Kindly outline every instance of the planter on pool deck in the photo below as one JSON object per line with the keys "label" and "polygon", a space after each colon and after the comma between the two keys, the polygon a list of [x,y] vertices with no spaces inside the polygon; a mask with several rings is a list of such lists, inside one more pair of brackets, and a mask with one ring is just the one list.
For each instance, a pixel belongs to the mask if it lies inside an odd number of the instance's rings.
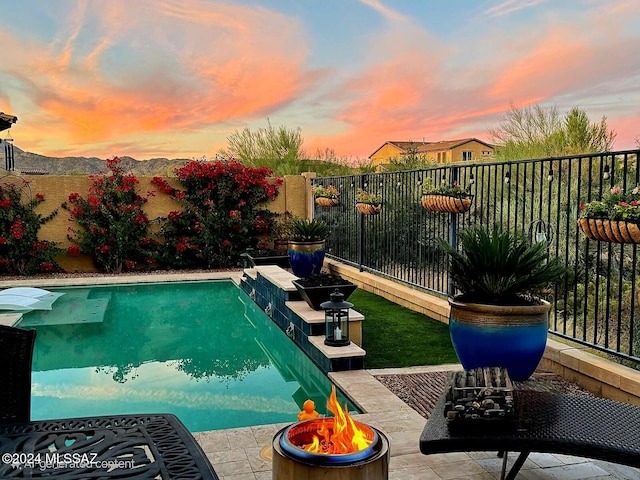
{"label": "planter on pool deck", "polygon": [[321,310],[320,304],[324,302],[329,301],[331,293],[337,289],[344,295],[345,302],[351,294],[357,289],[356,285],[335,275],[320,274],[318,275],[313,275],[309,277],[292,281],[292,282],[302,297],[311,308],[315,310]]}
{"label": "planter on pool deck", "polygon": [[510,306],[464,303],[449,298],[450,309],[449,329],[454,348],[465,370],[483,367],[506,367],[512,380],[527,380],[536,369],[544,353],[547,337],[550,303],[542,300],[540,305]]}
{"label": "planter on pool deck", "polygon": [[290,268],[289,257],[287,252],[265,249],[261,249],[259,250],[251,250],[241,254],[244,262],[244,268],[254,267],[260,265],[276,265],[285,268]]}
{"label": "planter on pool deck", "polygon": [[293,272],[297,277],[304,278],[314,274],[319,274],[323,265],[325,254],[325,240],[320,241],[312,241],[308,242],[294,241],[289,241],[288,253],[290,264]]}

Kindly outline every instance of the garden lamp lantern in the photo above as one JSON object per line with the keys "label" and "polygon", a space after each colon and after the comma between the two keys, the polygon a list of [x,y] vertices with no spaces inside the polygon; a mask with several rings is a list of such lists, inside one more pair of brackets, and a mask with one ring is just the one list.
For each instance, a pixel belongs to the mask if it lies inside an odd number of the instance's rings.
{"label": "garden lamp lantern", "polygon": [[344,296],[337,288],[330,295],[330,301],[324,302],[320,305],[325,312],[325,345],[332,346],[346,346],[350,344],[349,335],[349,310],[354,305],[344,300]]}

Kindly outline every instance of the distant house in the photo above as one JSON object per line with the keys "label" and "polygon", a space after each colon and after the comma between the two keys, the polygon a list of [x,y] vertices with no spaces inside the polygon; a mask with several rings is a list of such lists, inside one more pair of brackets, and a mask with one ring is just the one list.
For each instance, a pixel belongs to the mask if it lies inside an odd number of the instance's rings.
{"label": "distant house", "polygon": [[450,163],[493,158],[494,152],[494,146],[490,144],[475,138],[465,138],[465,139],[431,142],[425,142],[387,141],[370,155],[369,158],[374,165],[388,164],[392,158],[399,159],[410,154],[414,154],[422,157],[427,161],[438,163]]}

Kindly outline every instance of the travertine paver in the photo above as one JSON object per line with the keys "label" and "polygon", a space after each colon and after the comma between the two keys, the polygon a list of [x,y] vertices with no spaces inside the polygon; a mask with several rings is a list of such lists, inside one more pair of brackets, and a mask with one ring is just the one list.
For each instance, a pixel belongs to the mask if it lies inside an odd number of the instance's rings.
{"label": "travertine paver", "polygon": [[[494,480],[498,478],[501,461],[494,452],[453,453],[423,456],[419,451],[419,438],[426,420],[409,407],[373,377],[372,372],[362,371],[331,373],[332,380],[341,388],[367,413],[357,416],[359,420],[372,425],[384,432],[390,440],[391,454],[389,480]],[[269,459],[272,437],[287,424],[277,424],[247,428],[204,432],[194,434],[222,480],[272,480],[271,463]],[[640,470],[599,461],[562,455],[532,453],[518,476],[518,480],[640,480]],[[102,276],[94,278],[59,278],[48,282],[41,279],[15,280],[0,283],[0,288],[11,286],[37,286],[45,289],[47,283],[57,286],[84,284],[124,283],[146,281],[166,281],[166,274],[153,274],[142,276],[119,276],[111,278]],[[240,273],[218,272],[175,274],[171,280],[196,280],[234,278]],[[459,365],[405,369],[405,373],[458,369]],[[5,318],[7,323],[13,324],[15,319]],[[511,454],[510,463],[514,461],[516,454]]]}
{"label": "travertine paver", "polygon": [[[347,391],[356,404],[368,412],[354,417],[379,429],[389,438],[391,453],[389,472],[389,480],[492,480],[498,479],[502,461],[494,452],[479,452],[424,455],[419,452],[419,438],[426,420],[412,409],[374,378],[371,371],[359,371],[331,373],[330,378],[342,389]],[[270,456],[273,436],[287,424],[278,424],[220,431],[196,433],[196,437],[222,480],[272,480]],[[577,457],[539,453],[532,453],[518,476],[518,480],[636,480],[640,479],[640,470]],[[518,455],[512,452],[508,458],[510,466]],[[425,367],[422,371],[438,371],[441,367]],[[448,365],[447,370],[461,367]]]}

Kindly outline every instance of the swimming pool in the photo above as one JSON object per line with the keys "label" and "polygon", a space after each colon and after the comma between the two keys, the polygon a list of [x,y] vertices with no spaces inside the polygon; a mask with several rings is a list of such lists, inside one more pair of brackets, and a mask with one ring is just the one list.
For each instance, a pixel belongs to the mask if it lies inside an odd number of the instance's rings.
{"label": "swimming pool", "polygon": [[[48,290],[66,293],[54,303],[52,311],[35,311],[25,314],[17,326],[37,329],[32,378],[32,419],[40,419],[127,413],[174,412],[193,432],[294,421],[306,398],[314,399],[318,411],[323,414],[332,383],[293,342],[232,281],[199,281],[145,284],[55,288]],[[350,411],[358,411],[341,393],[340,401],[347,404]]]}

